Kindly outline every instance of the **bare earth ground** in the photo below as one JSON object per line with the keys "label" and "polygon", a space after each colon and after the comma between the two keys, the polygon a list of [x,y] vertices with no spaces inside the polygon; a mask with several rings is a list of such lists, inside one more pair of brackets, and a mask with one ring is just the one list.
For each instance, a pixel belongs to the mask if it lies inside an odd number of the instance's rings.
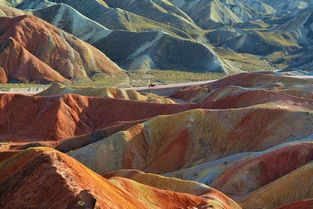
{"label": "bare earth ground", "polygon": [[[183,83],[173,84],[161,85],[154,87],[150,88],[146,86],[142,87],[123,88],[121,89],[126,90],[132,90],[143,91],[147,90],[170,89],[174,88],[174,89],[178,88],[182,88],[190,86],[206,84],[214,81],[216,80],[209,80],[207,81],[199,81],[195,82]],[[0,90],[0,93],[3,94],[10,94],[14,93],[31,95],[36,94],[44,90],[43,88],[38,88],[37,90],[26,88],[18,88],[20,89],[15,88],[10,91],[6,91]]]}
{"label": "bare earth ground", "polygon": [[[124,88],[120,89],[127,90],[146,91],[150,91],[158,94],[159,93],[163,95],[166,95],[171,93],[179,89],[191,86],[201,85],[216,81],[217,80],[208,80],[204,81],[190,82],[184,83],[170,84],[162,85],[158,85],[154,87],[149,88],[148,86],[138,87]],[[0,94],[9,94],[7,93],[13,94],[11,93],[24,94],[31,95],[36,94],[44,90],[44,88],[36,88],[38,89],[30,88],[15,88],[8,91],[6,91],[0,90]],[[312,76],[290,76],[290,77],[307,79],[305,78],[312,78]],[[154,90],[163,90],[159,92]]]}

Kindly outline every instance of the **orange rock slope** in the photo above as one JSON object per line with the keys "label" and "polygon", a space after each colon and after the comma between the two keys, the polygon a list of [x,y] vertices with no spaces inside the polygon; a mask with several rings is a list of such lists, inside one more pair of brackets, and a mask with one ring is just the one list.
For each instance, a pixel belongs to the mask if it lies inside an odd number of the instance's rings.
{"label": "orange rock slope", "polygon": [[[71,152],[69,154],[97,172],[102,173],[118,169],[128,168],[132,168],[154,173],[163,173],[172,172],[184,168],[192,167],[204,163],[217,160],[221,158],[241,153],[262,151],[285,142],[294,141],[312,134],[313,122],[313,116],[310,112],[297,110],[293,111],[273,105],[274,106],[255,106],[250,108],[233,110],[193,110],[169,116],[160,116],[153,119],[112,135],[99,141]],[[297,124],[296,122],[291,128],[289,124],[295,120],[303,121]]]}
{"label": "orange rock slope", "polygon": [[191,108],[189,105],[167,104],[161,104],[145,102],[106,98],[81,96],[79,95],[67,95],[47,97],[33,96],[28,96],[16,94],[0,94],[1,107],[0,114],[1,121],[0,122],[0,141],[25,141],[46,141],[61,140],[80,135],[87,134],[106,127],[111,126],[120,121],[133,121],[145,119],[161,114],[169,114],[179,112]]}
{"label": "orange rock slope", "polygon": [[121,69],[101,52],[92,46],[61,30],[35,17],[26,15],[12,17],[0,17],[0,82],[4,83],[12,81],[31,82],[44,82],[55,81],[62,82],[74,79],[87,79],[89,75],[98,72],[106,73],[110,75],[116,75],[122,73]]}
{"label": "orange rock slope", "polygon": [[[236,92],[245,91],[261,90],[274,93],[279,92],[283,92],[291,95],[309,98],[313,98],[312,89],[313,79],[305,79],[287,76],[266,72],[256,72],[254,73],[243,73],[232,76],[227,77],[223,79],[200,86],[196,86],[188,88],[178,91],[176,91],[173,97],[185,100],[191,102],[200,102],[206,99],[208,100],[210,99],[215,100]],[[256,95],[254,98],[258,99],[262,99]]]}
{"label": "orange rock slope", "polygon": [[[233,108],[241,108],[255,105],[270,104],[275,104],[278,109],[285,107],[293,110],[310,110],[313,106],[313,101],[310,97],[309,93],[302,93],[303,97],[299,96],[299,88],[296,96],[291,93],[261,88],[243,89],[240,88],[224,87],[211,92],[202,101],[195,104],[162,104],[140,101],[132,101],[123,99],[105,98],[75,95],[45,96],[26,96],[15,94],[10,94],[0,95],[1,108],[0,115],[3,119],[0,123],[0,141],[28,141],[54,141],[67,139],[82,135],[89,134],[101,129],[114,126],[118,123],[132,123],[135,121],[142,121],[159,115],[179,113],[188,110],[200,108],[205,109],[229,109],[229,112],[233,112]],[[294,87],[286,87],[284,91],[289,90],[293,92]],[[307,85],[313,81],[299,80]],[[269,110],[266,114],[271,114]],[[267,119],[271,121],[272,117]],[[239,127],[244,124],[238,124]]]}
{"label": "orange rock slope", "polygon": [[309,199],[307,200],[303,200],[292,203],[278,208],[279,209],[312,209],[313,207],[313,199]]}
{"label": "orange rock slope", "polygon": [[[270,74],[252,74],[256,76],[266,77],[281,83],[273,86],[266,80],[252,87],[245,87],[244,80],[233,85],[219,86],[207,93],[201,101],[188,107],[201,107],[214,109],[195,109],[165,116],[159,116],[124,130],[98,141],[67,153],[99,173],[109,172],[120,169],[136,169],[151,173],[155,173],[186,180],[193,180],[213,187],[235,199],[243,208],[252,209],[258,208],[273,209],[292,202],[313,197],[310,188],[312,181],[310,174],[311,170],[313,130],[313,109],[311,95],[308,89],[312,89],[312,79],[298,79]],[[130,178],[156,186],[160,187],[150,179],[146,180],[140,173],[126,170],[122,170],[105,175],[116,175]],[[241,74],[240,76],[246,77],[246,74]],[[219,81],[210,85],[216,85]]]}
{"label": "orange rock slope", "polygon": [[[192,208],[241,208],[227,198],[223,200],[233,203],[234,207],[232,207],[219,199],[211,199],[186,193],[182,193],[159,189],[144,185],[131,180],[119,177],[114,177],[107,179],[95,173],[68,156],[52,149],[42,148],[34,148],[20,152],[7,160],[0,163],[0,204],[2,209],[31,208],[50,208],[54,209],[79,208],[101,208],[105,209],[120,208],[126,209],[131,208],[138,209],[165,208],[163,209]],[[207,193],[219,193],[213,190]]]}
{"label": "orange rock slope", "polygon": [[[97,181],[106,181],[92,188],[84,183],[74,183],[82,189],[65,190],[72,194],[69,199],[81,201],[78,191],[89,190],[92,197],[112,201],[117,205],[121,202],[98,195],[97,189],[104,184],[113,194],[118,187],[120,196],[127,195],[125,204],[137,204],[137,208],[154,207],[146,203],[147,199],[151,199],[156,208],[180,207],[185,208],[227,208],[266,209],[305,207],[310,204],[310,200],[313,196],[311,189],[312,182],[313,136],[313,100],[312,93],[313,79],[295,78],[269,73],[244,73],[201,86],[178,91],[175,96],[190,102],[185,104],[161,104],[143,101],[75,95],[43,96],[26,96],[15,94],[0,95],[0,141],[5,142],[12,141],[17,143],[13,148],[21,150],[31,146],[50,145],[64,152],[107,179],[97,176]],[[3,172],[3,185],[11,185],[17,175],[12,170],[21,169],[29,162],[28,153],[42,153],[29,156],[59,156],[53,160],[55,170],[75,182],[93,182],[96,175],[72,159],[51,149],[34,148],[21,152],[3,152],[0,158],[7,171]],[[11,144],[4,143],[2,147],[9,149]],[[18,156],[23,156],[24,162],[18,161]],[[173,205],[163,205],[169,201],[174,201]],[[93,174],[85,178],[85,171]],[[34,181],[35,177],[25,183],[27,185]],[[71,175],[77,171],[81,176]],[[15,162],[22,165],[14,168]],[[26,192],[29,187],[20,190]],[[179,198],[174,200],[172,194]],[[54,191],[60,191],[57,186]]]}

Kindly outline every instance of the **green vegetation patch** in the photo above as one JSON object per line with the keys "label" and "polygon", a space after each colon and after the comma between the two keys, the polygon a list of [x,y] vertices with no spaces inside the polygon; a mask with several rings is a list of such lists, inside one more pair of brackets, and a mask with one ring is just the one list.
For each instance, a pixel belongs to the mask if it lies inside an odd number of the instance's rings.
{"label": "green vegetation patch", "polygon": [[227,74],[225,73],[214,73],[210,72],[204,73],[184,72],[180,72],[172,70],[151,70],[147,72],[147,73],[152,76],[152,82],[159,82],[165,84],[181,83],[190,82],[220,79],[227,76]]}

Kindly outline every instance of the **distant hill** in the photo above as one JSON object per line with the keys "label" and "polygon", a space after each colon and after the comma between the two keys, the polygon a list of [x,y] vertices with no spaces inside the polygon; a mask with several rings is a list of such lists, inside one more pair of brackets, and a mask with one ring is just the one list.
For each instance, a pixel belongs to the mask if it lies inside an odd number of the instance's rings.
{"label": "distant hill", "polygon": [[300,1],[238,0],[196,0],[192,1],[182,0],[135,0],[131,1],[115,0],[91,0],[87,1],[55,0],[34,0],[8,1],[1,0],[1,5],[14,7],[36,16],[96,47],[122,68],[126,70],[142,70],[146,71],[152,69],[197,72],[235,73],[247,71],[285,71],[303,74],[310,74],[313,70],[312,57],[311,53],[313,46],[312,33],[312,26],[313,22],[312,13],[313,4],[307,0]]}

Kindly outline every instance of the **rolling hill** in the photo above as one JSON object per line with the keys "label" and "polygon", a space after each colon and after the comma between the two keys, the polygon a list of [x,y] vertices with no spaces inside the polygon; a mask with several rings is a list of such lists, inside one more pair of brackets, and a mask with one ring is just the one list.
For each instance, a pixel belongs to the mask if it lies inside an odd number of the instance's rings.
{"label": "rolling hill", "polygon": [[9,6],[24,10],[29,14],[37,16],[63,30],[95,46],[121,67],[127,70],[140,70],[145,72],[151,69],[184,71],[193,72],[236,73],[246,71],[279,71],[303,74],[310,74],[312,70],[311,56],[312,44],[312,3],[308,1],[276,1],[246,0],[242,1],[234,0],[198,0],[194,1],[174,0],[168,1],[160,0],[128,1],[81,1],[75,2],[67,0],[23,0],[18,2],[2,1],[2,5]]}
{"label": "rolling hill", "polygon": [[[0,95],[0,209],[24,208],[87,209],[126,208],[161,209],[312,209],[313,195],[311,187],[313,183],[313,80],[311,76],[313,71],[313,4],[310,0],[89,0],[0,0],[0,80],[2,91]],[[33,83],[48,84],[39,86],[45,90],[38,92],[16,93],[20,86],[29,85],[33,88]],[[182,77],[187,83],[174,84]],[[116,83],[124,87],[109,86]],[[147,86],[135,88],[138,84]],[[202,81],[209,78],[218,80]]]}
{"label": "rolling hill", "polygon": [[64,82],[73,79],[88,79],[91,74],[98,73],[103,73],[111,75],[116,75],[124,73],[121,69],[107,57],[97,49],[69,34],[64,32],[57,28],[35,17],[26,15],[12,17],[1,17],[0,26],[0,33],[1,55],[0,61],[1,83],[16,81],[25,82],[47,82],[51,81]]}

